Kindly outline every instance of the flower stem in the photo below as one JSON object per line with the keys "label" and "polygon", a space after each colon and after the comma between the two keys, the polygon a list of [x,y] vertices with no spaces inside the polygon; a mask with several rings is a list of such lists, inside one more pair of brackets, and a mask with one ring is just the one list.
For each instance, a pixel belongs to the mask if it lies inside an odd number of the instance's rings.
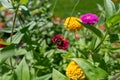
{"label": "flower stem", "polygon": [[72,16],[79,2],[79,0],[77,0],[77,1],[72,10],[69,21],[68,20],[67,26],[68,26]]}
{"label": "flower stem", "polygon": [[18,7],[15,12],[15,16],[14,17],[12,29],[10,37],[11,37],[10,40],[11,43],[12,41],[12,37],[14,32],[15,24],[16,19],[18,10],[19,7]]}
{"label": "flower stem", "polygon": [[58,0],[55,0],[54,6],[53,6],[52,10],[52,14],[54,14],[54,10],[56,6]]}
{"label": "flower stem", "polygon": [[80,0],[77,0],[77,1],[73,8],[70,16],[72,16]]}
{"label": "flower stem", "polygon": [[[16,19],[19,6],[18,4],[18,7],[16,9],[14,18],[13,23],[13,24],[10,36],[10,43],[12,43],[12,35],[13,37],[14,30]],[[10,65],[12,70],[12,72],[14,68],[12,64],[12,58],[10,58]]]}
{"label": "flower stem", "polygon": [[93,53],[99,48],[104,41],[106,37],[108,32],[106,32],[105,35],[101,41],[92,52]]}

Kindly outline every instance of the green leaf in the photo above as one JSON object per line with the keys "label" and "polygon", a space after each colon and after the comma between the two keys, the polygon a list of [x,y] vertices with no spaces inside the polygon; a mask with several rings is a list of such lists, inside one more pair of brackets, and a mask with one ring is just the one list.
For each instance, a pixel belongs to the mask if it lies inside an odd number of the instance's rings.
{"label": "green leaf", "polygon": [[92,50],[94,49],[96,45],[97,39],[98,38],[94,37],[93,38],[89,46],[89,49]]}
{"label": "green leaf", "polygon": [[85,28],[86,28],[90,30],[95,33],[98,37],[102,39],[103,37],[103,36],[102,32],[95,27],[91,25],[85,24],[84,24],[79,21],[77,22],[81,23]]}
{"label": "green leaf", "polygon": [[107,72],[102,69],[98,67],[93,66],[91,63],[84,59],[78,58],[73,58],[73,59],[82,69],[86,76],[87,76],[88,80],[103,80],[107,78],[108,74],[106,73]]}
{"label": "green leaf", "polygon": [[9,72],[4,74],[0,80],[14,80],[13,73],[12,75],[10,70]]}
{"label": "green leaf", "polygon": [[20,2],[20,0],[13,0],[16,2]]}
{"label": "green leaf", "polygon": [[120,14],[116,14],[110,17],[110,18],[106,20],[106,23],[108,27],[111,27],[119,23],[120,23]]}
{"label": "green leaf", "polygon": [[0,0],[1,4],[5,7],[8,8],[12,8],[12,4],[11,6],[10,2],[7,1],[9,0]]}
{"label": "green leaf", "polygon": [[114,3],[110,0],[104,0],[104,3],[106,15],[107,18],[111,17],[116,11]]}
{"label": "green leaf", "polygon": [[22,60],[15,70],[16,80],[30,80],[30,74],[28,65],[25,60],[25,58],[22,59]]}
{"label": "green leaf", "polygon": [[115,42],[120,41],[119,36],[118,34],[110,34],[109,37],[110,37],[110,41],[111,43]]}
{"label": "green leaf", "polygon": [[0,42],[0,44],[6,45],[10,45],[12,43],[8,42]]}
{"label": "green leaf", "polygon": [[[19,43],[24,35],[23,33],[19,32],[16,33],[16,34],[12,36],[12,43],[17,44]],[[11,37],[9,37],[7,41],[8,42],[10,42]]]}
{"label": "green leaf", "polygon": [[37,23],[33,21],[28,24],[29,26],[28,30],[32,30],[35,26],[36,24]]}
{"label": "green leaf", "polygon": [[[11,32],[11,28],[6,28],[6,27],[2,30],[0,30],[0,32],[4,33],[8,33],[9,35],[12,31]],[[13,31],[16,32],[16,30]]]}
{"label": "green leaf", "polygon": [[68,78],[55,69],[53,69],[52,78],[52,80],[70,80]]}
{"label": "green leaf", "polygon": [[10,45],[2,49],[0,53],[0,63],[4,61],[8,58],[9,58],[15,55],[16,54],[15,51],[15,45],[13,44]]}
{"label": "green leaf", "polygon": [[[19,7],[19,9],[24,15],[25,16],[30,16],[30,13],[27,7],[22,5]],[[22,20],[20,16],[19,18],[24,22],[23,18]]]}
{"label": "green leaf", "polygon": [[36,79],[39,80],[49,80],[51,78],[51,74],[47,74],[47,75],[42,76]]}
{"label": "green leaf", "polygon": [[24,55],[28,53],[26,50],[26,49],[21,48],[23,49],[19,48],[21,49],[16,50],[16,52],[15,56]]}
{"label": "green leaf", "polygon": [[28,2],[28,0],[20,0],[20,2],[18,3],[26,5]]}
{"label": "green leaf", "polygon": [[[30,70],[30,80],[36,80],[36,75],[35,68],[31,67]],[[39,79],[38,78],[38,80],[39,80]]]}

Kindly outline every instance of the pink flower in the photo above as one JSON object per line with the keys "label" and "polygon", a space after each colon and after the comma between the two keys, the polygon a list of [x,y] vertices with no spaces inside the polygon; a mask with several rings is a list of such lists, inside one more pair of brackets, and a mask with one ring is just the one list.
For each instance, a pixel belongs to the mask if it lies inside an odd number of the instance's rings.
{"label": "pink flower", "polygon": [[78,39],[80,39],[80,35],[79,34],[75,34],[75,38]]}
{"label": "pink flower", "polygon": [[52,41],[57,47],[58,49],[67,50],[68,48],[69,43],[68,40],[67,40],[60,34],[53,36]]}
{"label": "pink flower", "polygon": [[97,15],[96,14],[88,13],[83,15],[80,17],[80,18],[84,24],[88,24],[93,25],[97,22],[98,22],[99,19]]}

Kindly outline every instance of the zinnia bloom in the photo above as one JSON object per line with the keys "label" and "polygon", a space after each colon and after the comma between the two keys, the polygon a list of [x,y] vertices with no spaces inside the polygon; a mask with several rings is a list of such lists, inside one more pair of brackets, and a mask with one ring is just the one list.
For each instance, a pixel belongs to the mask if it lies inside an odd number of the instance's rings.
{"label": "zinnia bloom", "polygon": [[85,80],[85,75],[82,70],[76,62],[72,61],[71,61],[68,66],[66,70],[66,75],[72,80]]}
{"label": "zinnia bloom", "polygon": [[56,43],[57,48],[60,49],[67,50],[68,48],[68,44],[69,46],[68,40],[65,39],[62,35],[58,34],[59,35],[55,35],[52,39],[52,41],[55,45]]}
{"label": "zinnia bloom", "polygon": [[[2,44],[0,44],[0,48],[3,48],[7,45]],[[5,42],[5,40],[0,38],[0,42]]]}
{"label": "zinnia bloom", "polygon": [[81,29],[82,26],[78,21],[82,22],[81,21],[79,18],[75,17],[69,17],[67,18],[66,19],[64,23],[64,26],[69,30],[73,32],[77,31],[77,30]]}
{"label": "zinnia bloom", "polygon": [[97,15],[96,14],[88,13],[83,15],[80,17],[80,18],[84,24],[88,24],[93,25],[97,22],[98,22],[99,19]]}

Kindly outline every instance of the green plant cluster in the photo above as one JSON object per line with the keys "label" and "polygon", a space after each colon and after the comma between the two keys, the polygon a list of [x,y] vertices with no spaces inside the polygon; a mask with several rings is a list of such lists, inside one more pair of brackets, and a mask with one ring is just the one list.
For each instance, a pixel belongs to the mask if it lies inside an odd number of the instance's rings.
{"label": "green plant cluster", "polygon": [[[63,25],[63,23],[64,19],[62,19],[53,15],[54,11],[54,7],[52,10],[51,8],[52,4],[47,0],[0,0],[1,5],[0,12],[0,22],[4,22],[5,26],[1,28],[0,29],[0,38],[5,40],[7,41],[3,42],[0,41],[0,45],[5,45],[5,47],[4,48],[0,48],[0,80],[70,80],[66,75],[66,68],[70,61],[72,60],[76,62],[82,69],[85,75],[86,75],[86,79],[84,80],[118,80],[120,79],[119,74],[120,76],[120,4],[119,2],[116,4],[110,0],[104,0],[104,6],[97,4],[99,12],[99,22],[94,25],[87,25],[80,22],[83,26],[80,30],[75,32],[75,33],[68,31]],[[63,50],[57,49],[57,47],[53,44],[52,39],[52,37],[57,34],[62,34],[69,42],[69,46],[68,50]],[[79,34],[81,38],[76,38],[75,34]],[[79,17],[81,16],[71,14],[71,16],[75,16]],[[75,8],[75,5],[72,11],[74,11],[77,6]],[[57,2],[55,5],[57,6]]]}

